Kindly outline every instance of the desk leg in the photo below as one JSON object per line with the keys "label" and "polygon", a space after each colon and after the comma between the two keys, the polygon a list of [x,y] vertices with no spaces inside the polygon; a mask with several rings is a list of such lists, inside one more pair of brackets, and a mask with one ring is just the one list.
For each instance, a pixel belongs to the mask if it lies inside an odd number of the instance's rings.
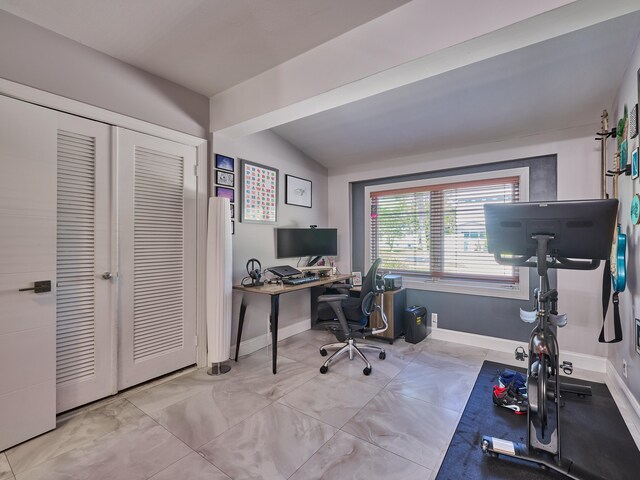
{"label": "desk leg", "polygon": [[240,309],[238,326],[236,343],[235,360],[237,363],[238,359],[240,345],[243,327],[244,320],[246,311],[246,305],[243,297]]}
{"label": "desk leg", "polygon": [[273,374],[276,374],[277,364],[277,356],[278,326],[279,304],[279,294],[271,295],[271,308],[270,323],[272,339],[272,370]]}

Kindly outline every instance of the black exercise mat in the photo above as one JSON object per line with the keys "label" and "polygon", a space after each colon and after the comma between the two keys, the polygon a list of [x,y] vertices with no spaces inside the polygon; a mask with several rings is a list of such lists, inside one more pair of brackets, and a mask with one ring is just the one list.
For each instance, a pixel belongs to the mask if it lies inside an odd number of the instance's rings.
{"label": "black exercise mat", "polygon": [[[480,447],[482,436],[487,435],[518,442],[526,442],[527,415],[517,415],[505,408],[494,406],[492,402],[492,389],[497,380],[497,371],[512,367],[485,360],[437,476],[437,480],[515,480],[560,479],[565,477],[555,472],[543,470],[534,464],[504,457],[493,458],[483,454]],[[594,396],[582,398],[572,394],[564,394],[565,406],[561,409],[562,441],[563,457],[572,459],[579,466],[610,480],[623,480],[640,479],[640,454],[606,385],[583,381],[565,379],[572,383],[590,385]]]}

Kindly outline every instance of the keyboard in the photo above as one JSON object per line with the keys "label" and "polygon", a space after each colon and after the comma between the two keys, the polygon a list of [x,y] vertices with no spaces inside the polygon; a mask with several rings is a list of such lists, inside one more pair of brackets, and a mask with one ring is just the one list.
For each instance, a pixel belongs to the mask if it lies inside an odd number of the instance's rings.
{"label": "keyboard", "polygon": [[292,278],[283,278],[282,280],[283,284],[288,285],[298,285],[307,283],[317,281],[320,279],[318,276],[304,276],[306,277]]}

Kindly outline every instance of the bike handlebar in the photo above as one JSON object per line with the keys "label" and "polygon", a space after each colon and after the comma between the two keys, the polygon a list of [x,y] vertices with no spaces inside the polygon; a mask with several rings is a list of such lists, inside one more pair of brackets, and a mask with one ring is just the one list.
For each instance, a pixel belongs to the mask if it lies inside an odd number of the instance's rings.
{"label": "bike handlebar", "polygon": [[[599,259],[585,260],[573,260],[561,257],[552,257],[554,261],[546,261],[547,268],[583,270],[592,270],[598,268],[601,262]],[[494,257],[497,263],[505,265],[531,267],[538,267],[538,261],[529,261],[537,255],[522,255],[509,257],[505,257],[499,253],[495,253]]]}

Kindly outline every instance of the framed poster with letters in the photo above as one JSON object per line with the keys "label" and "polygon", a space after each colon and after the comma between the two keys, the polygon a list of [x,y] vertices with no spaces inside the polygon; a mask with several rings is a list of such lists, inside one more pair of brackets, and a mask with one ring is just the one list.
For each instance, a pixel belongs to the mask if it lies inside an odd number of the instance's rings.
{"label": "framed poster with letters", "polygon": [[241,160],[241,185],[240,189],[241,199],[241,222],[252,223],[273,224],[277,224],[278,194],[278,179],[279,173],[278,169],[256,163],[246,160]]}

